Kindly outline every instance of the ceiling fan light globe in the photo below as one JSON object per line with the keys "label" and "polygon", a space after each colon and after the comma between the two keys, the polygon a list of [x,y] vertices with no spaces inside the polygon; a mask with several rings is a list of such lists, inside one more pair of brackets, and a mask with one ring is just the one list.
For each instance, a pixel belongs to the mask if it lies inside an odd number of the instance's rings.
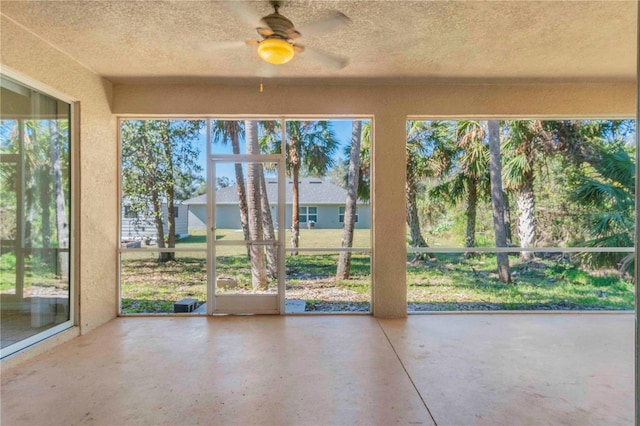
{"label": "ceiling fan light globe", "polygon": [[275,39],[264,39],[258,46],[257,52],[261,59],[269,63],[276,65],[287,63],[293,58],[295,53],[292,45],[285,40]]}

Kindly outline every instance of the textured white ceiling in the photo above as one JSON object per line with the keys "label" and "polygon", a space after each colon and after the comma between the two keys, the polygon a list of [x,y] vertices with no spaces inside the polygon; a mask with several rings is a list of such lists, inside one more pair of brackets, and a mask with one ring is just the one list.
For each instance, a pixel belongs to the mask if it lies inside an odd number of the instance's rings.
{"label": "textured white ceiling", "polygon": [[[637,1],[575,1],[364,1],[352,0],[318,1],[287,1],[280,11],[300,27],[329,10],[339,10],[351,18],[351,26],[323,35],[305,39],[305,44],[350,58],[349,66],[336,72],[303,53],[276,70],[276,77],[291,82],[379,83],[384,82],[463,81],[600,80],[604,81],[633,80],[635,75]],[[201,79],[227,81],[255,80],[256,75],[273,73],[255,56],[255,48],[240,45],[222,49],[214,48],[217,42],[256,38],[256,32],[230,11],[224,2],[203,0],[145,1],[4,1],[0,2],[0,12],[104,77],[116,82],[141,81],[150,78],[172,81]],[[268,1],[245,2],[259,15],[271,13]]]}

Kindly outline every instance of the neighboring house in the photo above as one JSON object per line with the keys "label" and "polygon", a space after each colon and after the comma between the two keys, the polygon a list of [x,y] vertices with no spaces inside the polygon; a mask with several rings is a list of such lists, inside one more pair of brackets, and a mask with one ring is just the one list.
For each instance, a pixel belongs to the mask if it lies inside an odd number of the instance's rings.
{"label": "neighboring house", "polygon": [[[300,227],[308,227],[312,221],[314,228],[327,229],[339,229],[343,228],[344,210],[347,194],[346,190],[334,184],[319,178],[299,178],[299,211]],[[241,227],[237,189],[236,184],[232,186],[216,190],[216,228],[223,229],[240,229]],[[206,195],[202,195],[182,202],[189,206],[188,229],[206,229],[207,217],[207,202]],[[370,228],[370,209],[369,204],[358,200],[356,228]],[[267,193],[274,220],[276,220],[277,198],[278,185],[276,179],[266,178]],[[286,228],[290,228],[292,211],[292,180],[287,178],[286,193]]]}
{"label": "neighboring house", "polygon": [[[155,222],[151,216],[143,216],[136,212],[132,211],[128,205],[123,204],[121,214],[121,240],[141,240],[149,238],[155,240],[157,236]],[[174,206],[175,224],[176,228],[175,233],[180,237],[184,237],[188,236],[188,205],[184,204],[178,204]],[[162,209],[164,229],[165,235],[168,231],[167,212],[167,205],[163,202]]]}

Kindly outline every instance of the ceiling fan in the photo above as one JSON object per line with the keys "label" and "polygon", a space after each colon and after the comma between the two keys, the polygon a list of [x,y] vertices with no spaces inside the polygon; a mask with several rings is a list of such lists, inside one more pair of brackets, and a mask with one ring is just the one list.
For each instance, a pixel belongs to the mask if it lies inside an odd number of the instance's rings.
{"label": "ceiling fan", "polygon": [[336,69],[344,68],[348,63],[348,59],[316,48],[302,45],[300,41],[303,36],[311,36],[325,33],[347,25],[352,21],[346,15],[337,11],[331,11],[319,19],[297,29],[290,19],[279,13],[279,9],[283,6],[283,2],[273,0],[269,2],[274,9],[274,12],[263,17],[258,16],[241,1],[229,1],[225,2],[228,8],[247,24],[255,28],[260,38],[245,41],[248,46],[257,46],[257,55],[268,63],[275,65],[285,64],[293,59],[296,54],[304,53],[327,66]]}

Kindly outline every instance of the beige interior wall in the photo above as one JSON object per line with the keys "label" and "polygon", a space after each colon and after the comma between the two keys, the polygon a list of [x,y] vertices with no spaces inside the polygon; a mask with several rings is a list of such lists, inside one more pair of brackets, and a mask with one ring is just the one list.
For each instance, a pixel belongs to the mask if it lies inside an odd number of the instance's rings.
{"label": "beige interior wall", "polygon": [[425,86],[271,86],[266,82],[264,92],[260,93],[258,80],[253,86],[221,86],[198,84],[144,84],[114,85],[114,113],[125,115],[248,115],[360,115],[373,116],[375,133],[372,200],[373,204],[373,254],[372,265],[374,288],[373,298],[374,314],[379,317],[398,317],[406,315],[405,202],[404,192],[405,174],[405,121],[409,116],[468,117],[609,117],[632,116],[635,110],[635,83],[601,84],[596,83],[568,84],[457,85],[445,84]]}
{"label": "beige interior wall", "polygon": [[0,62],[3,66],[79,101],[80,117],[79,158],[80,180],[73,202],[80,203],[80,222],[75,231],[80,240],[79,250],[80,264],[78,281],[80,330],[83,334],[116,316],[117,307],[116,281],[117,215],[117,202],[116,165],[117,161],[116,134],[116,122],[111,110],[112,84],[108,82],[7,19],[3,16],[0,22]]}
{"label": "beige interior wall", "polygon": [[260,93],[258,79],[253,85],[235,86],[196,84],[114,84],[114,113],[119,114],[160,114],[165,115],[196,114],[287,114],[294,115],[311,114],[387,114],[395,116],[422,116],[483,117],[491,116],[508,117],[608,117],[633,116],[635,112],[635,82],[601,83],[477,84],[437,84],[418,86],[352,86],[346,85],[324,86],[271,86],[267,79],[264,84],[264,92]]}

